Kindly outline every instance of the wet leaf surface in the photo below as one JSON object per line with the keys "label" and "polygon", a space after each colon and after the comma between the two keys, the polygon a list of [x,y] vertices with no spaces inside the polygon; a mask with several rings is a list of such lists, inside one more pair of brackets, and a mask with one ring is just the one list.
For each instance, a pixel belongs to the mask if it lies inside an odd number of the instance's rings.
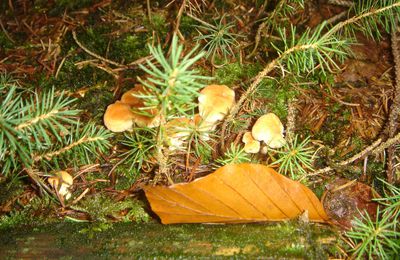
{"label": "wet leaf surface", "polygon": [[323,199],[323,204],[326,212],[333,222],[345,228],[351,228],[353,218],[361,216],[361,212],[368,212],[372,219],[375,219],[378,203],[371,199],[376,198],[377,194],[371,187],[360,182],[347,180],[348,179],[336,179],[336,180],[328,185],[326,192]]}

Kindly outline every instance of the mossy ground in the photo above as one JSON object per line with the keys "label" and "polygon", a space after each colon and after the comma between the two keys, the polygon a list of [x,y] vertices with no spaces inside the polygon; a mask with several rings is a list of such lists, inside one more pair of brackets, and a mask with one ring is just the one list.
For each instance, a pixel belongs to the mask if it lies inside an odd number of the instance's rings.
{"label": "mossy ground", "polygon": [[[106,228],[96,224],[61,223],[35,227],[29,233],[23,228],[1,231],[0,236],[3,242],[0,246],[0,257],[9,259],[20,258],[40,258],[44,256],[51,258],[94,258],[99,257],[106,259],[132,257],[171,257],[175,258],[184,257],[247,257],[256,258],[261,256],[276,259],[300,258],[305,259],[325,259],[337,249],[335,234],[325,226],[290,222],[277,224],[196,225],[161,225],[157,223],[137,224],[119,223]],[[47,242],[51,240],[51,245]]]}

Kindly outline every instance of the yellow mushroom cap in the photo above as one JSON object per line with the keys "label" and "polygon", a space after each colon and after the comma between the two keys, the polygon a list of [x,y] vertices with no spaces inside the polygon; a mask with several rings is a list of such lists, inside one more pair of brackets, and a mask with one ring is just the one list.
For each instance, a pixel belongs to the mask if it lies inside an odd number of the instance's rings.
{"label": "yellow mushroom cap", "polygon": [[121,97],[120,102],[128,104],[132,106],[138,105],[142,106],[143,105],[143,101],[142,99],[138,97],[138,95],[143,94],[143,95],[146,94],[146,89],[140,84],[135,84],[135,87],[124,93]]}
{"label": "yellow mushroom cap", "polygon": [[57,174],[62,182],[63,183],[69,186],[73,185],[73,178],[68,172],[64,171],[59,171]]}
{"label": "yellow mushroom cap", "polygon": [[56,188],[57,186],[58,188],[59,182],[59,178],[57,177],[49,177],[47,180],[51,186]]}
{"label": "yellow mushroom cap", "polygon": [[210,122],[216,122],[223,119],[232,107],[235,101],[235,92],[227,86],[223,85],[209,85],[202,89],[198,98],[199,104],[199,114],[205,121]]}
{"label": "yellow mushroom cap", "polygon": [[279,148],[285,145],[286,142],[283,135],[284,131],[284,127],[280,120],[276,115],[272,113],[268,113],[268,114],[261,116],[255,123],[252,129],[252,135],[256,140],[260,141],[264,141],[269,147],[274,148]]}
{"label": "yellow mushroom cap", "polygon": [[121,102],[127,104],[131,107],[133,115],[133,120],[138,126],[142,127],[146,126],[147,127],[155,127],[160,125],[160,119],[159,114],[157,109],[144,109],[146,106],[143,99],[140,98],[139,95],[146,95],[150,92],[142,85],[136,84],[134,88],[124,93],[121,98]]}
{"label": "yellow mushroom cap", "polygon": [[247,132],[243,135],[242,140],[245,143],[244,150],[247,153],[258,153],[260,149],[260,142],[254,139],[251,133],[252,132]]}
{"label": "yellow mushroom cap", "polygon": [[132,130],[134,113],[131,111],[131,107],[127,104],[117,101],[117,102],[108,106],[104,115],[104,123],[107,128],[113,132],[121,132],[129,130]]}
{"label": "yellow mushroom cap", "polygon": [[49,183],[53,188],[58,190],[58,192],[61,196],[65,196],[66,199],[69,199],[71,197],[71,193],[68,189],[69,187],[73,185],[73,178],[68,172],[64,171],[60,171],[56,173],[54,177],[49,177],[48,180]]}

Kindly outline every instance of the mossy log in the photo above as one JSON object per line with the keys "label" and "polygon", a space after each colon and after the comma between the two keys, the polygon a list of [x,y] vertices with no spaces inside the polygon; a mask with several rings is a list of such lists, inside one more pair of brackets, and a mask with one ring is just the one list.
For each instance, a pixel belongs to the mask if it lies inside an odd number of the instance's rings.
{"label": "mossy log", "polygon": [[135,224],[125,223],[115,224],[62,223],[34,228],[23,228],[0,231],[0,259],[41,259],[45,258],[54,259],[73,259],[96,258],[107,259],[139,257],[147,258],[160,257],[176,258],[199,257],[262,257],[274,259],[285,258],[327,259],[329,255],[334,254],[337,239],[334,233],[327,226],[312,224],[287,223],[271,224],[202,225],[197,224],[175,225],[162,225],[157,223]]}

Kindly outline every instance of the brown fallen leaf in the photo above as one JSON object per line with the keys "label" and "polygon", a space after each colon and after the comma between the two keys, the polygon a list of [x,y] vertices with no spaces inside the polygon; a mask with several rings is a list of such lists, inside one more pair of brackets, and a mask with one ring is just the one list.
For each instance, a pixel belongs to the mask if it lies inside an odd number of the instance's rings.
{"label": "brown fallen leaf", "polygon": [[161,186],[146,186],[144,190],[152,209],[160,218],[163,224],[180,223],[237,223],[271,221],[280,221],[294,218],[308,210],[309,221],[326,222],[328,218],[320,202],[313,192],[303,185],[286,177],[263,165],[243,163],[227,165],[220,168],[213,173],[190,183],[176,184],[169,187]]}
{"label": "brown fallen leaf", "polygon": [[360,182],[352,181],[343,178],[339,178],[327,185],[327,189],[323,196],[322,202],[325,209],[332,223],[333,223],[347,229],[352,228],[352,222],[356,217],[360,218],[362,214],[366,211],[371,218],[375,220],[378,204],[374,199],[380,196],[369,186]]}

